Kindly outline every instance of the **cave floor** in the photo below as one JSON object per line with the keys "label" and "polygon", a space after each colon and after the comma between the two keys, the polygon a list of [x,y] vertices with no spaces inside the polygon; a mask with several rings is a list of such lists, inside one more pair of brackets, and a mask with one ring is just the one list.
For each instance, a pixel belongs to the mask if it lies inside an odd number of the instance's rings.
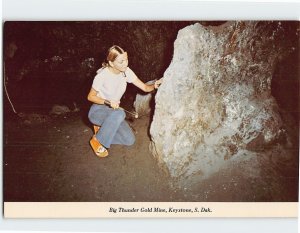
{"label": "cave floor", "polygon": [[[191,188],[171,188],[170,181],[158,166],[155,160],[148,149],[150,141],[148,134],[149,128],[149,115],[130,122],[136,136],[136,143],[129,147],[117,145],[112,146],[108,157],[100,159],[94,155],[89,145],[89,140],[92,135],[91,125],[77,112],[62,116],[24,115],[15,119],[4,120],[4,153],[3,160],[4,202],[12,202],[96,202],[126,202],[197,201],[201,202],[210,201],[218,202],[227,201],[233,202],[238,201],[250,202],[255,201],[298,201],[298,158],[291,158],[274,162],[272,152],[264,153],[242,162],[234,162]],[[298,155],[298,150],[294,154]]]}

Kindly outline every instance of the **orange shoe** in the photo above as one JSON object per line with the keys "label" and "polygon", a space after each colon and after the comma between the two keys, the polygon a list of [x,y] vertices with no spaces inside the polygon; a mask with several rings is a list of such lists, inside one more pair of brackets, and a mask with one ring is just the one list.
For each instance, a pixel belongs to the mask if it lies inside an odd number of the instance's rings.
{"label": "orange shoe", "polygon": [[100,126],[94,125],[93,126],[94,134],[95,136],[100,129]]}
{"label": "orange shoe", "polygon": [[95,136],[94,135],[90,141],[90,144],[93,150],[96,155],[97,156],[103,158],[103,157],[107,157],[108,155],[108,150],[99,142]]}

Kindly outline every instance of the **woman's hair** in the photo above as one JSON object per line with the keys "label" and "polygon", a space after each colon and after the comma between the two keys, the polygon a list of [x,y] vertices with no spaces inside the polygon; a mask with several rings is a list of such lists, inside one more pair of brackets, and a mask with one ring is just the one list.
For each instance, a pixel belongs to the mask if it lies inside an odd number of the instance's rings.
{"label": "woman's hair", "polygon": [[103,62],[102,65],[104,67],[108,67],[109,65],[109,61],[113,62],[116,58],[119,55],[125,53],[125,51],[120,47],[116,45],[114,45],[108,49],[107,53],[106,62]]}

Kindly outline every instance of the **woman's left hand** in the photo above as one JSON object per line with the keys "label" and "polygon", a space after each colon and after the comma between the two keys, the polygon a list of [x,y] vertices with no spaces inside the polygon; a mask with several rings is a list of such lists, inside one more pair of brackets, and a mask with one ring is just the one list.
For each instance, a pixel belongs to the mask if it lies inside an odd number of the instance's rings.
{"label": "woman's left hand", "polygon": [[155,89],[159,89],[158,88],[161,84],[163,80],[163,78],[160,79],[156,81],[155,80],[154,87]]}
{"label": "woman's left hand", "polygon": [[136,86],[145,92],[151,92],[155,89],[156,89],[161,85],[162,81],[163,78],[159,79],[154,82],[154,80],[149,81],[146,83],[144,83],[139,79],[138,78],[132,83]]}

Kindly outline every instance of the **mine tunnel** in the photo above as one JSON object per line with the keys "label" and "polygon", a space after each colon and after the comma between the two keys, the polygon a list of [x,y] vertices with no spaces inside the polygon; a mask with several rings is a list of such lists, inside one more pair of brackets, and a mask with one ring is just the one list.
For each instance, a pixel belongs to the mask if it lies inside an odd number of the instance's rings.
{"label": "mine tunnel", "polygon": [[[279,22],[171,21],[43,22],[15,22],[9,21],[4,23],[4,76],[3,80],[4,152],[4,201],[297,201],[299,137],[298,131],[299,123],[299,22]],[[94,157],[88,142],[92,134],[92,126],[86,116],[91,103],[86,99],[95,75],[104,60],[107,48],[115,43],[128,51],[130,67],[143,82],[163,78],[167,81],[153,94],[151,114],[137,120],[127,118],[137,137],[135,145],[129,148],[118,146],[112,148],[112,156],[104,160]],[[124,108],[132,110],[136,95],[142,93],[135,87],[129,84],[121,102]],[[260,107],[266,95],[274,108],[270,109],[271,115],[268,119],[263,118],[268,114],[268,103]],[[266,115],[253,115],[250,105],[266,111]],[[234,112],[239,106],[233,100],[241,97],[245,104],[238,112]],[[233,120],[242,120],[237,128],[230,128]],[[249,85],[252,93],[244,98],[242,94]],[[195,98],[195,102],[187,104],[184,100]],[[245,118],[236,116],[245,112],[249,115]],[[189,67],[185,60],[191,59],[193,66]],[[201,63],[206,70],[196,67]],[[40,190],[39,194],[35,192],[37,186]],[[199,52],[188,51],[194,48]],[[253,128],[247,129],[247,123]],[[222,164],[216,168],[213,164]],[[188,73],[195,68],[195,73]],[[276,135],[271,140],[269,135]],[[284,156],[287,149],[289,156]],[[197,100],[199,91],[201,99]],[[104,173],[98,174],[99,169]]]}

